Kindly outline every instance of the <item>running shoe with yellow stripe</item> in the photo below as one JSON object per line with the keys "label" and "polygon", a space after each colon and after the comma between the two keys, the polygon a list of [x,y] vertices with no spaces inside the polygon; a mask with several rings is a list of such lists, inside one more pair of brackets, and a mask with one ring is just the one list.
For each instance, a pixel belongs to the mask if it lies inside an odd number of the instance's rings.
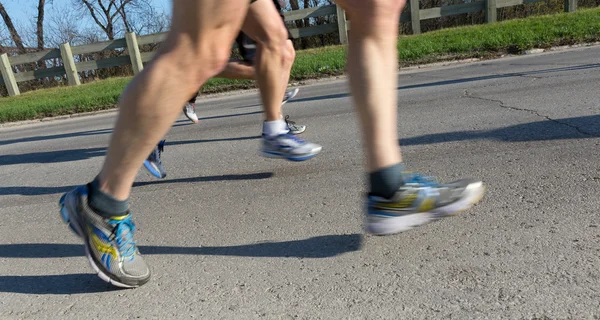
{"label": "running shoe with yellow stripe", "polygon": [[84,240],[86,255],[90,263],[100,278],[105,281],[119,287],[128,288],[138,287],[146,283],[150,278],[150,272],[139,252],[133,239],[135,227],[130,214],[123,216],[107,219],[95,213],[88,205],[87,197],[88,191],[87,186],[81,186],[62,196],[59,203],[62,218],[78,236]]}
{"label": "running shoe with yellow stripe", "polygon": [[412,174],[404,176],[404,183],[392,197],[388,199],[371,195],[367,197],[366,231],[377,235],[384,235],[402,232],[444,217],[450,216],[465,210],[481,200],[485,190],[483,183],[477,180],[465,179],[446,184],[439,184],[433,178]]}

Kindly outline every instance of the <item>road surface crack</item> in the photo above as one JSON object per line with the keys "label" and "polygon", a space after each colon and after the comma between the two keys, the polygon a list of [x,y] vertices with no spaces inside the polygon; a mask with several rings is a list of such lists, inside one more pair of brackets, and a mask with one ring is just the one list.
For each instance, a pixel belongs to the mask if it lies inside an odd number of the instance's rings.
{"label": "road surface crack", "polygon": [[561,125],[566,126],[573,129],[582,134],[588,136],[594,136],[593,134],[582,129],[576,126],[569,123],[554,119],[553,119],[548,116],[540,114],[538,111],[531,109],[514,107],[506,105],[503,101],[495,99],[486,98],[473,95],[473,94],[466,89],[465,88],[463,96],[467,98],[475,99],[480,100],[497,103],[501,108],[518,111],[526,112],[547,120],[555,123]]}

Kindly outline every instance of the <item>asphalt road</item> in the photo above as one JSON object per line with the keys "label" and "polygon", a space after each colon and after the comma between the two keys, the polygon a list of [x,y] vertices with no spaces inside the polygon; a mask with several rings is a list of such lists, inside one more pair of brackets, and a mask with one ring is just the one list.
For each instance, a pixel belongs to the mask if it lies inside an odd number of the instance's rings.
{"label": "asphalt road", "polygon": [[198,102],[197,110],[202,121],[195,126],[181,117],[169,133],[164,158],[169,177],[160,181],[141,170],[131,198],[138,229],[136,239],[154,275],[150,283],[135,290],[115,290],[96,277],[84,256],[81,243],[60,220],[56,204],[62,193],[93,178],[101,166],[115,113],[0,129],[0,319],[185,318],[228,319],[399,319],[422,318],[489,319],[596,319],[600,318],[600,47],[588,48],[399,73],[399,131],[406,164],[414,171],[439,176],[442,182],[470,175],[484,180],[489,189],[481,204],[461,215],[394,236],[374,237],[362,233],[363,160],[357,126],[345,80],[304,86],[296,99],[284,107],[284,112],[309,127],[303,137],[324,145],[322,153],[310,162],[294,163],[258,157],[261,111],[256,92]]}

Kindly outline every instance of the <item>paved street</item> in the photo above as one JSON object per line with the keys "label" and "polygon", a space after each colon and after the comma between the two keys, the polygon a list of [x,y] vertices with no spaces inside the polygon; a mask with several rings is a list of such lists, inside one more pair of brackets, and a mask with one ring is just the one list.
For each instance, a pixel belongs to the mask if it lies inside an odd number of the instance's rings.
{"label": "paved street", "polygon": [[365,183],[360,138],[345,80],[304,86],[295,100],[284,106],[284,113],[309,127],[303,137],[323,145],[322,154],[310,161],[298,163],[262,158],[258,156],[261,114],[256,92],[199,101],[197,111],[202,121],[196,126],[181,117],[168,134],[164,157],[168,178],[158,181],[143,170],[138,175],[131,200],[138,230],[135,238],[154,276],[149,284],[134,290],[115,290],[96,276],[84,257],[82,244],[60,220],[57,205],[60,194],[91,180],[100,169],[116,113],[0,129],[0,319],[126,319],[135,318],[174,319],[193,318],[220,319],[475,319],[599,319],[600,308],[600,46],[468,64],[399,73],[399,132],[405,162],[411,170],[437,176],[443,181],[469,176],[483,179],[489,190],[481,203],[465,213],[398,235],[381,238],[362,234],[362,202]]}

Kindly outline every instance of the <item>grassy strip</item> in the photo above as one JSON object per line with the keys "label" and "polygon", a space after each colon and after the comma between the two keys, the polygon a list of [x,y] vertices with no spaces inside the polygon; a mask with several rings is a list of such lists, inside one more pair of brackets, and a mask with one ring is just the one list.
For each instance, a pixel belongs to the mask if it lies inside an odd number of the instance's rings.
{"label": "grassy strip", "polygon": [[[446,29],[415,36],[402,36],[398,44],[400,64],[404,66],[436,61],[470,57],[485,57],[494,56],[500,53],[518,53],[531,48],[545,48],[553,46],[596,41],[600,40],[600,7],[566,14],[565,13],[512,20],[499,23]],[[64,87],[28,92],[18,97],[0,98],[0,123],[113,108],[121,92],[131,77],[104,80],[76,87]],[[299,51],[291,75],[292,81],[321,77],[343,73],[346,56],[346,46],[332,46],[323,48]],[[240,81],[224,79],[212,79],[202,89],[204,93],[251,87],[255,85],[250,81]]]}

